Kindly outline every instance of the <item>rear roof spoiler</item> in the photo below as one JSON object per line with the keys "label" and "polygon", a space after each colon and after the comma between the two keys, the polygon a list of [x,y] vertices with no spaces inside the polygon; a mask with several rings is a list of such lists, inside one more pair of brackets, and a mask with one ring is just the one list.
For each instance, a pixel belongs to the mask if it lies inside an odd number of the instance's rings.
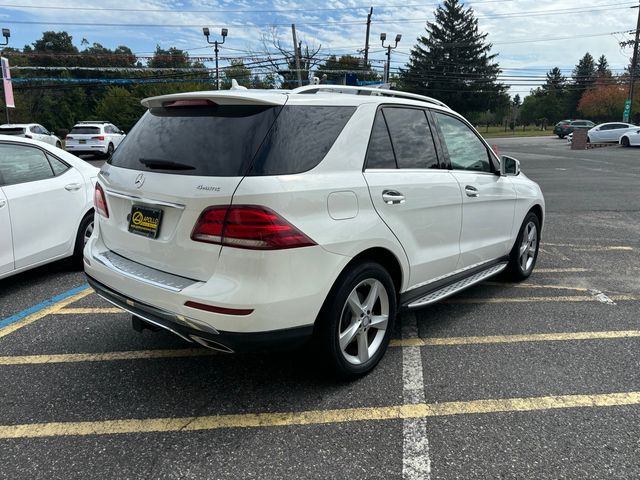
{"label": "rear roof spoiler", "polygon": [[142,100],[141,104],[148,108],[161,107],[166,102],[181,100],[208,100],[217,104],[224,105],[263,105],[267,106],[271,105],[276,106],[285,104],[288,98],[285,92],[280,93],[271,91],[269,92],[236,91],[209,91],[180,93],[147,98]]}

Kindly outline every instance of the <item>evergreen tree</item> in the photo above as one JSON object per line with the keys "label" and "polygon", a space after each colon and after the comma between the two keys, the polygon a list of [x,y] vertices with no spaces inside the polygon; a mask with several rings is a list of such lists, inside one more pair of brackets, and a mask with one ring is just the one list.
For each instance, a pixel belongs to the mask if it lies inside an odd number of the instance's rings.
{"label": "evergreen tree", "polygon": [[545,92],[552,92],[562,94],[566,93],[567,83],[566,77],[562,75],[561,70],[556,66],[546,74],[546,81],[542,88]]}
{"label": "evergreen tree", "polygon": [[608,62],[605,55],[601,55],[598,60],[596,67],[596,74],[599,78],[608,77],[612,77],[612,71],[610,70]]}
{"label": "evergreen tree", "polygon": [[413,48],[407,68],[401,70],[400,78],[403,89],[420,94],[437,97],[456,110],[464,114],[508,107],[509,99],[505,92],[505,87],[496,80],[501,70],[495,60],[498,54],[490,54],[492,45],[486,41],[488,33],[481,33],[472,7],[465,9],[459,0],[445,0],[435,11],[435,21],[426,23],[426,34],[419,37],[418,42]]}
{"label": "evergreen tree", "polygon": [[573,115],[575,115],[580,99],[587,89],[594,83],[596,76],[596,67],[594,58],[587,52],[579,61],[573,71],[572,75],[573,83],[571,87],[571,95],[569,101],[570,110]]}
{"label": "evergreen tree", "polygon": [[558,67],[555,67],[546,74],[546,81],[542,86],[532,91],[530,95],[525,98],[521,110],[521,118],[528,122],[535,122],[538,124],[549,125],[563,119],[569,118],[568,105],[569,94],[567,90],[568,86],[566,78]]}

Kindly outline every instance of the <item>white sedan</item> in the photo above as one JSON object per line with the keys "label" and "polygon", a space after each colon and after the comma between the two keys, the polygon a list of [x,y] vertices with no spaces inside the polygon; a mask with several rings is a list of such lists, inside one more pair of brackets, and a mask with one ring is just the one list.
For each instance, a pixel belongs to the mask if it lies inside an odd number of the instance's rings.
{"label": "white sedan", "polygon": [[36,123],[30,123],[28,124],[8,124],[0,125],[0,135],[8,135],[22,137],[40,141],[62,149],[62,143],[60,139],[41,125]]}
{"label": "white sedan", "polygon": [[640,146],[640,129],[637,129],[630,132],[625,133],[622,137],[621,136],[619,142],[623,147],[634,146]]}
{"label": "white sedan", "polygon": [[15,136],[0,135],[0,279],[63,258],[72,257],[77,266],[82,264],[82,251],[93,230],[93,191],[98,169],[68,153],[51,145]]}
{"label": "white sedan", "polygon": [[598,125],[588,130],[587,136],[590,143],[605,143],[609,142],[618,143],[621,136],[628,132],[638,128],[636,125],[620,122],[611,122]]}

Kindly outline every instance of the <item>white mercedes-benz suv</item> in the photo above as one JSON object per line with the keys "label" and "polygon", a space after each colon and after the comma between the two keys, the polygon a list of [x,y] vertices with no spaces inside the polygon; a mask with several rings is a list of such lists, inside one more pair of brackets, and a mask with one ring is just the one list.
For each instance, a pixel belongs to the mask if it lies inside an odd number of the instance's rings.
{"label": "white mercedes-benz suv", "polygon": [[399,308],[417,308],[440,300],[504,270],[513,281],[529,277],[536,263],[545,203],[539,186],[520,172],[518,160],[508,157],[499,158],[466,120],[436,99],[406,93],[368,88],[315,85],[288,91],[237,91],[184,93],[145,99],[147,111],[100,171],[95,191],[96,227],[84,251],[85,269],[90,284],[103,298],[133,314],[133,328],[165,329],[190,342],[229,352],[292,346],[311,340],[328,364],[344,377],[356,377],[371,370],[385,353]]}

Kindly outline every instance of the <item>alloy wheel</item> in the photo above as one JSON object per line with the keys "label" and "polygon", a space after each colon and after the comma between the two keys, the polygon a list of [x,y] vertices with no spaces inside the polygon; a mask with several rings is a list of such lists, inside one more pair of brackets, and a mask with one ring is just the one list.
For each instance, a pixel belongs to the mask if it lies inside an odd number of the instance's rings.
{"label": "alloy wheel", "polygon": [[373,278],[369,278],[362,281],[351,291],[342,310],[338,331],[338,340],[340,349],[345,359],[351,364],[360,365],[365,363],[376,354],[383,342],[388,325],[389,313],[389,297],[386,289],[380,281]]}
{"label": "alloy wheel", "polygon": [[519,253],[519,260],[520,266],[523,272],[527,272],[532,267],[536,254],[538,237],[537,232],[537,228],[534,222],[529,221],[523,231]]}

